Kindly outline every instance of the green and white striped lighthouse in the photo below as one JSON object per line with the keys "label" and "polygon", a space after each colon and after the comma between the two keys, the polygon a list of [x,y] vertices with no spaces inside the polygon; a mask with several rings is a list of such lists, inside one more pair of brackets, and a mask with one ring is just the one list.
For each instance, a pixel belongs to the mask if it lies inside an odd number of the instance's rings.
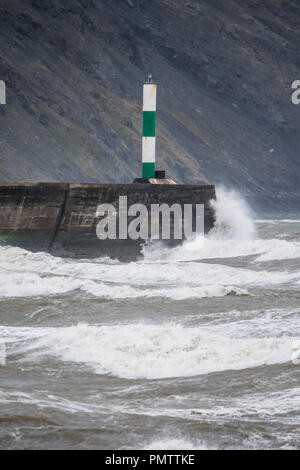
{"label": "green and white striped lighthouse", "polygon": [[155,136],[156,118],[156,104],[157,86],[154,82],[153,84],[151,75],[149,75],[148,83],[143,84],[143,127],[142,150],[142,178],[155,178],[155,148],[156,140]]}

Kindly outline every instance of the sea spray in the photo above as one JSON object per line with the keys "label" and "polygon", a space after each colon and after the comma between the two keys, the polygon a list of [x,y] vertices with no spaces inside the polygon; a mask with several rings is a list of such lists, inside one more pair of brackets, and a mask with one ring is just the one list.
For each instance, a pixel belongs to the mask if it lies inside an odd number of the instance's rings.
{"label": "sea spray", "polygon": [[210,203],[215,207],[216,215],[216,221],[215,226],[210,233],[211,237],[224,239],[247,240],[253,240],[257,234],[255,225],[250,207],[248,206],[246,202],[238,192],[234,190],[228,190],[223,187],[219,187],[217,190],[217,200]]}
{"label": "sea spray", "polygon": [[[196,236],[191,240],[187,240],[182,244],[174,248],[167,248],[161,243],[150,243],[144,247],[144,257],[146,261],[152,261],[160,259],[163,261],[168,261],[201,259],[217,257],[226,257],[243,255],[243,247],[247,241],[251,247],[251,242],[256,238],[256,227],[249,207],[242,197],[237,191],[229,190],[220,187],[217,191],[217,200],[210,203],[214,206],[216,217],[216,221],[214,227],[207,236]],[[234,239],[235,243],[232,243]]]}
{"label": "sea spray", "polygon": [[188,240],[174,248],[168,248],[161,243],[158,245],[154,244],[150,244],[144,248],[144,261],[152,263],[157,261],[164,262],[171,262],[230,258],[246,256],[258,256],[252,261],[262,262],[274,260],[292,259],[300,257],[300,242],[283,240],[276,238],[266,239],[258,237],[256,226],[251,210],[243,198],[237,191],[227,190],[221,187],[217,192],[217,201],[212,201],[216,212],[216,221],[214,227],[206,237],[198,236],[192,240]]}

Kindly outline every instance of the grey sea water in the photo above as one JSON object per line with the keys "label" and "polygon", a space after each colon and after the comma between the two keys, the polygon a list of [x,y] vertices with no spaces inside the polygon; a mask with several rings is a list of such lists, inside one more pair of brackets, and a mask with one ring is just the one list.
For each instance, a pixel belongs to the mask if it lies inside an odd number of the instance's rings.
{"label": "grey sea water", "polygon": [[237,196],[221,192],[217,208],[218,221],[215,231],[204,240],[199,238],[172,250],[159,246],[146,247],[143,259],[126,264],[110,259],[85,260],[59,259],[44,253],[30,253],[16,247],[0,246],[0,388],[0,449],[11,449],[296,449],[300,447],[300,367],[298,363],[300,332],[300,220],[253,220]]}

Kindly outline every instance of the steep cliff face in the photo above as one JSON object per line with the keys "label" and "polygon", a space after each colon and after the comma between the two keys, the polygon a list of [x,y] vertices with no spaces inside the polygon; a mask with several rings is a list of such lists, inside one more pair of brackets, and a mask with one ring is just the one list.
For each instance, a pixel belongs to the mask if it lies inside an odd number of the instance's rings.
{"label": "steep cliff face", "polygon": [[146,1],[138,0],[0,0],[0,78],[7,83],[7,106],[0,106],[0,180],[33,181],[129,182],[140,173],[141,149],[141,85],[149,71],[158,81],[157,156],[160,168],[165,168],[169,176],[181,183],[213,182],[240,188],[255,206],[281,211],[297,209],[300,193],[300,108],[291,103],[291,82],[300,77],[299,43],[300,7],[298,0],[158,0]]}

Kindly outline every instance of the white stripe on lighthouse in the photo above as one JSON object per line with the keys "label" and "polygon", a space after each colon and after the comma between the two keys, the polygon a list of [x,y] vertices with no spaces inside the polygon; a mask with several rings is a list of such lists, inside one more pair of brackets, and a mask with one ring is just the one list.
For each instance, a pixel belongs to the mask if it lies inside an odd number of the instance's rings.
{"label": "white stripe on lighthouse", "polygon": [[156,141],[155,137],[143,137],[142,148],[143,159],[143,163],[155,163],[155,149]]}
{"label": "white stripe on lighthouse", "polygon": [[156,111],[156,103],[157,85],[155,84],[144,84],[143,89],[143,111]]}

